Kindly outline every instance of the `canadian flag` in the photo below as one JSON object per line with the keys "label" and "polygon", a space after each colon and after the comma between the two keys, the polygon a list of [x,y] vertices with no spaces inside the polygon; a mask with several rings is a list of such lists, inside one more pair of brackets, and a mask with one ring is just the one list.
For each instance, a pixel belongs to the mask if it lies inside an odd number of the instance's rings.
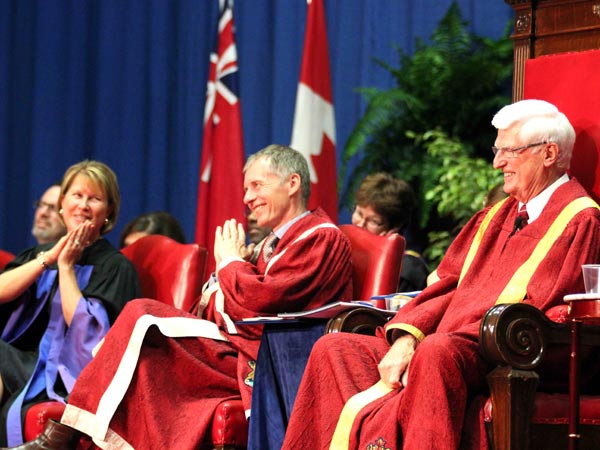
{"label": "canadian flag", "polygon": [[244,153],[240,103],[239,98],[237,52],[234,38],[233,1],[221,1],[216,48],[210,55],[210,64],[204,116],[204,127],[196,220],[195,241],[208,249],[207,274],[215,270],[214,249],[214,238],[216,227],[223,224],[227,219],[234,218],[240,222],[245,223],[245,208],[243,202],[243,175]]}
{"label": "canadian flag", "polygon": [[309,209],[321,206],[335,223],[338,219],[336,159],[335,142],[335,121],[330,76],[330,71],[324,6],[322,0],[307,0],[308,6],[303,57],[299,84],[297,91],[292,137],[290,146],[304,154],[308,161],[311,180],[311,194],[309,204]]}

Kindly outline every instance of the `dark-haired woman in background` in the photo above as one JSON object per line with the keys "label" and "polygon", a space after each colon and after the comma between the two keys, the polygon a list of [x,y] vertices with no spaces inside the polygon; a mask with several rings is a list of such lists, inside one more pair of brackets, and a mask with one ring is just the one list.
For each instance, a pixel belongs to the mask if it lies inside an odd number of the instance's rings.
{"label": "dark-haired woman in background", "polygon": [[[384,235],[392,233],[404,234],[407,230],[416,211],[416,198],[413,190],[408,183],[388,173],[378,172],[366,176],[361,183],[356,194],[356,206],[352,215],[352,223],[377,235]],[[409,248],[409,242],[407,242],[407,249],[404,255],[398,292],[404,292],[422,290],[426,285],[426,281],[429,270],[425,261],[415,250]]]}
{"label": "dark-haired woman in background", "polygon": [[130,245],[137,240],[144,236],[157,234],[166,236],[180,243],[186,244],[185,236],[181,226],[175,217],[168,213],[163,211],[157,211],[140,215],[128,223],[121,232],[119,243],[120,248]]}

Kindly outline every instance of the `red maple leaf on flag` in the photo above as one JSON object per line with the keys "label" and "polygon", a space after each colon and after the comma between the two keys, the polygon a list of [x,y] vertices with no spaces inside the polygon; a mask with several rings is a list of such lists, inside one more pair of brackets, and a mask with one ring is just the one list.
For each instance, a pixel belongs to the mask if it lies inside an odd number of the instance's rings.
{"label": "red maple leaf on flag", "polygon": [[300,78],[297,93],[291,147],[303,153],[308,161],[311,180],[311,195],[309,203],[309,210],[321,206],[335,223],[338,219],[338,210],[335,122],[331,83],[325,13],[322,0],[308,0],[307,21]]}

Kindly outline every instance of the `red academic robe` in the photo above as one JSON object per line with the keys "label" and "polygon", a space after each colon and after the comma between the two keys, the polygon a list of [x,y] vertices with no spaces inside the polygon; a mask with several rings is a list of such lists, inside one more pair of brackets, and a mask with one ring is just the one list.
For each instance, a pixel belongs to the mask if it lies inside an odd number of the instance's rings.
{"label": "red academic robe", "polygon": [[[587,194],[576,180],[572,179],[556,190],[538,219],[514,234],[513,227],[518,207],[518,201],[510,197],[499,208],[481,237],[480,245],[467,271],[459,282],[464,263],[477,233],[489,209],[481,211],[466,225],[449,249],[438,270],[441,280],[426,289],[413,301],[399,311],[379,336],[333,335],[322,337],[313,348],[295,403],[283,448],[287,450],[305,448],[328,449],[341,412],[348,399],[365,390],[387,392],[380,384],[370,388],[381,379],[376,366],[389,349],[392,334],[400,330],[422,338],[411,360],[407,388],[390,392],[361,408],[349,423],[349,435],[340,448],[380,450],[403,448],[412,450],[430,449],[485,448],[485,435],[460,443],[468,401],[485,387],[485,376],[490,369],[479,353],[478,333],[481,319],[487,310],[494,305],[515,273],[528,259],[559,214],[573,200]],[[596,263],[600,252],[600,213],[596,207],[588,207],[576,214],[554,242],[524,286],[525,298],[513,298],[508,301],[524,301],[545,310],[562,303],[565,294],[584,291],[580,266],[585,263]]]}
{"label": "red academic robe", "polygon": [[140,300],[130,303],[117,320],[95,358],[81,374],[71,394],[62,422],[90,435],[98,446],[107,449],[144,449],[159,448],[196,449],[205,440],[216,406],[226,399],[241,396],[248,408],[262,325],[235,325],[242,318],[284,311],[297,311],[352,297],[350,245],[347,239],[319,208],[292,225],[278,244],[268,265],[259,257],[256,265],[240,261],[231,262],[218,272],[219,284],[205,290],[199,307],[203,320],[155,301]]}

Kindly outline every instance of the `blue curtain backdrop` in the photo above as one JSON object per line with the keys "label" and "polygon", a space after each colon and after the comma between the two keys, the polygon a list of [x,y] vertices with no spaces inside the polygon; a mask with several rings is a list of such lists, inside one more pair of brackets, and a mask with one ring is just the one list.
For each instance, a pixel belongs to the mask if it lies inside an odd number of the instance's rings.
{"label": "blue curtain backdrop", "polygon": [[[124,224],[139,213],[165,209],[179,218],[190,241],[193,237],[208,57],[215,33],[218,0],[37,0],[0,0],[0,219],[0,248],[15,252],[34,244],[30,231],[33,215],[32,204],[52,182],[59,180],[68,166],[85,158],[103,160],[117,172],[122,193],[122,210],[117,227],[107,236],[114,244]],[[337,129],[338,155],[365,106],[355,88],[367,86],[389,87],[394,84],[388,73],[374,62],[374,57],[398,66],[397,47],[412,53],[417,36],[427,39],[450,5],[452,0],[325,0]],[[303,43],[306,9],[305,0],[236,0],[234,14],[239,58],[242,111],[246,155],[272,143],[289,143]],[[505,32],[513,11],[501,0],[462,0],[457,1],[473,32],[497,38]],[[340,222],[349,222],[349,213],[341,211]]]}

